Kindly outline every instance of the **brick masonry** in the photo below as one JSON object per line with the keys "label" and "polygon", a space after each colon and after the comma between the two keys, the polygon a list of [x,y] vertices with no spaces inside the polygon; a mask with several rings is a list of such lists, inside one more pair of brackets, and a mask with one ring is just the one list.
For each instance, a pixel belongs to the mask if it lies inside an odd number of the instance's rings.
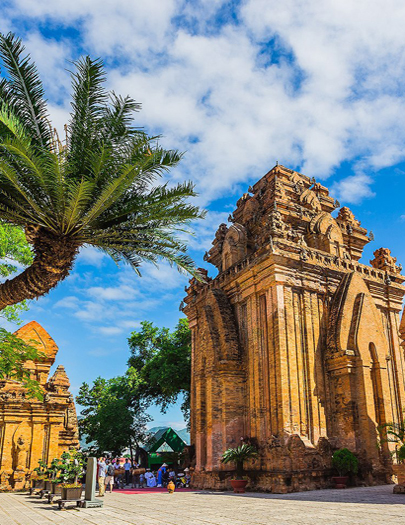
{"label": "brick masonry", "polygon": [[[191,439],[196,448],[195,487],[223,489],[229,486],[229,466],[221,464],[221,455],[227,448],[239,445],[242,438],[253,443],[259,448],[261,458],[247,465],[252,489],[282,493],[330,486],[332,450],[347,446],[360,458],[360,482],[367,484],[389,482],[392,469],[388,445],[376,446],[382,436],[377,427],[387,422],[402,420],[405,398],[404,383],[405,362],[398,331],[405,335],[405,320],[400,328],[399,316],[405,289],[399,267],[387,248],[377,250],[370,266],[359,263],[363,248],[373,238],[347,207],[343,207],[329,195],[328,189],[306,176],[277,165],[242,196],[230,218],[231,227],[221,224],[205,260],[218,268],[218,276],[211,280],[204,269],[205,282],[190,281],[184,308],[192,330]],[[336,218],[331,213],[340,208]]]}
{"label": "brick masonry", "polygon": [[48,379],[50,369],[54,362],[58,348],[47,332],[34,321],[17,330],[16,335],[30,344],[35,340],[38,349],[45,354],[46,358],[43,362],[27,362],[26,366],[31,372],[31,377],[39,382],[44,392],[43,401],[27,397],[25,390],[18,381],[8,380],[0,380],[0,491],[9,490],[20,490],[28,487],[32,470],[38,466],[38,460],[41,459],[48,464],[54,459],[70,448],[78,446],[78,433],[76,412],[73,397],[69,391],[70,384],[63,366],[59,365],[52,377]]}

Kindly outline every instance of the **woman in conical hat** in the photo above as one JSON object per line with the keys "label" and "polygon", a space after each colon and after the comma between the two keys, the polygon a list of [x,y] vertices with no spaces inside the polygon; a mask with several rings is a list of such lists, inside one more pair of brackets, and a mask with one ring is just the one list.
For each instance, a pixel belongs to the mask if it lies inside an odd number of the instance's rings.
{"label": "woman in conical hat", "polygon": [[165,462],[160,468],[158,471],[158,478],[157,482],[158,482],[157,486],[160,487],[162,487],[162,476],[165,471],[166,473],[166,469],[167,465]]}

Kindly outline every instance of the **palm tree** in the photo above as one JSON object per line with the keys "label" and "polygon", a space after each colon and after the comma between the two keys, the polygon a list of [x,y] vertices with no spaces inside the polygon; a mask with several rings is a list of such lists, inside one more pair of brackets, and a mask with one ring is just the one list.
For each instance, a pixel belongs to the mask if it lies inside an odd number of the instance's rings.
{"label": "palm tree", "polygon": [[405,421],[401,421],[398,423],[393,422],[384,424],[379,427],[379,430],[384,432],[386,437],[381,440],[382,443],[395,443],[395,449],[392,454],[396,459],[398,463],[405,463]]}
{"label": "palm tree", "polygon": [[145,261],[167,260],[181,271],[196,273],[192,260],[186,254],[186,245],[180,239],[192,219],[203,218],[204,213],[187,199],[195,195],[193,184],[186,182],[171,187],[157,184],[157,178],[179,162],[182,156],[179,152],[161,148],[157,137],[151,137],[132,124],[134,113],[141,108],[133,99],[107,92],[104,86],[106,78],[102,61],[85,57],[74,63],[70,120],[65,127],[66,140],[61,142],[49,122],[44,90],[35,65],[28,56],[24,56],[24,47],[20,39],[11,33],[0,36],[0,56],[5,72],[0,81],[0,221],[22,227],[34,253],[33,263],[22,273],[0,285],[0,310],[9,305],[44,295],[68,275],[80,248],[85,245],[93,246],[105,252],[117,262],[127,262],[139,273],[139,265]]}
{"label": "palm tree", "polygon": [[225,451],[222,457],[221,461],[225,464],[230,463],[234,463],[236,467],[236,479],[243,479],[244,471],[244,462],[250,459],[255,458],[259,455],[256,448],[251,445],[247,444],[243,444],[236,448],[231,448]]}

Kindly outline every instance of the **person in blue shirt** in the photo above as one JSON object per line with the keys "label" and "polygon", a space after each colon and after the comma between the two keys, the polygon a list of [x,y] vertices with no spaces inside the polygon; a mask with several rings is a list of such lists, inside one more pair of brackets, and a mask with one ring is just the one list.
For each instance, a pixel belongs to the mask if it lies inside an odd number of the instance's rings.
{"label": "person in blue shirt", "polygon": [[131,464],[130,460],[127,458],[126,458],[124,466],[125,474],[125,485],[129,485],[130,483]]}

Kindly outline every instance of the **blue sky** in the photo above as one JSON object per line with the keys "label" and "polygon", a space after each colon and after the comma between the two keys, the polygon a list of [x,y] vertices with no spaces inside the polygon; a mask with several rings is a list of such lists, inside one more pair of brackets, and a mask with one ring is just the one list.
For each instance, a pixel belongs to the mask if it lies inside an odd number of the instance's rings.
{"label": "blue sky", "polygon": [[[103,58],[108,70],[108,86],[123,95],[129,94],[143,105],[135,121],[152,133],[162,133],[164,146],[187,151],[183,163],[168,176],[172,181],[193,179],[200,195],[197,201],[209,210],[207,219],[195,226],[196,237],[191,240],[191,255],[200,266],[218,225],[225,222],[238,197],[277,162],[321,180],[343,205],[348,205],[365,227],[374,232],[376,239],[365,248],[363,262],[368,263],[375,249],[388,246],[401,263],[405,265],[403,234],[405,223],[405,94],[405,4],[397,0],[376,1],[256,0],[225,2],[218,0],[183,1],[179,0],[68,0],[3,0],[0,9],[0,30],[19,33],[37,64],[46,88],[52,120],[60,131],[69,116],[69,62],[84,54]],[[128,356],[127,337],[144,319],[169,327],[176,325],[187,279],[163,264],[159,269],[145,267],[141,279],[128,268],[117,268],[106,256],[90,248],[81,251],[71,276],[47,296],[33,303],[24,320],[37,319],[49,332],[60,347],[57,362],[65,364],[75,394],[83,381],[91,381],[99,375],[110,377],[124,372]],[[164,415],[153,409],[154,425],[172,424],[177,428],[184,426],[177,406]]]}

